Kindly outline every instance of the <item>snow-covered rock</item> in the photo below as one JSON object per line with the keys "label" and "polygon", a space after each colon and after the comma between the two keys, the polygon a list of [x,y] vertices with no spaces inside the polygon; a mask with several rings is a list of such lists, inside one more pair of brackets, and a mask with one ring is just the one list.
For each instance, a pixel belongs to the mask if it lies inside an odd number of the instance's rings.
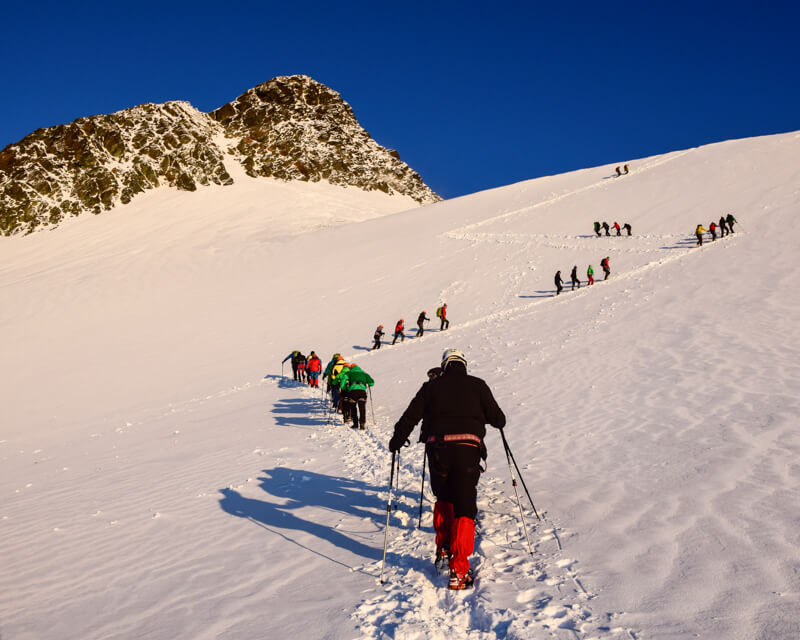
{"label": "snow-covered rock", "polygon": [[26,233],[86,212],[98,213],[129,202],[138,194],[164,185],[188,192],[209,184],[232,185],[236,164],[242,165],[249,176],[270,177],[284,180],[321,181],[408,196],[421,205],[440,199],[423,183],[421,177],[400,160],[397,152],[383,148],[359,125],[349,105],[334,91],[304,75],[272,79],[207,115],[186,102],[145,104],[108,115],[85,117],[68,124],[39,130],[0,151],[0,234]]}

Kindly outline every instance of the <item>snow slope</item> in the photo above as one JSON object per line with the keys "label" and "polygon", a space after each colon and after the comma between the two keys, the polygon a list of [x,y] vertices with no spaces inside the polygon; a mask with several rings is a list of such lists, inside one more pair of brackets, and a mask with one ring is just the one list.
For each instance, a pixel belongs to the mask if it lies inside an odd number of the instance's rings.
{"label": "snow slope", "polygon": [[[800,199],[800,133],[720,143],[633,162],[631,175],[616,179],[610,166],[534,180],[392,215],[397,199],[316,185],[284,185],[269,198],[275,215],[265,215],[254,193],[230,200],[204,189],[191,209],[160,194],[148,194],[119,213],[75,222],[56,232],[1,240],[0,329],[5,338],[0,435],[0,635],[5,638],[586,638],[800,638],[800,478],[798,297],[795,237]],[[422,453],[418,445],[402,451],[399,508],[391,515],[386,584],[379,584],[390,457],[385,446],[393,424],[446,347],[465,350],[473,373],[487,380],[508,417],[507,437],[544,521],[525,508],[534,554],[528,555],[499,436],[489,429],[489,468],[479,488],[478,586],[471,592],[453,594],[433,572],[429,490],[421,530],[416,527]],[[356,434],[327,415],[320,394],[282,378],[280,361],[294,348],[354,359],[374,376],[374,425]],[[446,300],[452,328],[370,353],[373,327],[433,311]],[[553,273],[598,264],[610,255],[611,279],[554,298]],[[693,229],[732,210],[740,222],[733,236],[695,248]],[[631,222],[634,237],[595,238],[592,221]]]}

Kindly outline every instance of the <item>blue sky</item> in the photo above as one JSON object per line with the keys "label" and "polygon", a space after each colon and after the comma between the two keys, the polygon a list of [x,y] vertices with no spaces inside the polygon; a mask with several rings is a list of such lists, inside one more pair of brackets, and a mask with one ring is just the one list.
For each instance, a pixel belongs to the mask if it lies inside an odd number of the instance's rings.
{"label": "blue sky", "polygon": [[0,11],[0,87],[0,148],[37,129],[145,103],[180,99],[208,112],[275,75],[306,74],[340,92],[352,106],[361,123],[380,144],[396,149],[436,192],[448,198],[533,177],[635,158],[717,141],[800,129],[800,2],[503,2],[431,2],[416,9],[413,3],[348,2],[143,2],[10,3]]}

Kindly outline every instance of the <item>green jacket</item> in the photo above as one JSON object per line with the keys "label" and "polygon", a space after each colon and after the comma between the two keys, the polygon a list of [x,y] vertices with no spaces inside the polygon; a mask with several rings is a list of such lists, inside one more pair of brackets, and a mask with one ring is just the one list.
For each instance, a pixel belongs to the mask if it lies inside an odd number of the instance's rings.
{"label": "green jacket", "polygon": [[594,270],[592,266],[590,265],[587,270],[587,274],[589,275],[593,275],[594,274]]}
{"label": "green jacket", "polygon": [[367,386],[374,386],[374,381],[370,375],[357,366],[345,370],[338,378],[339,386],[341,391],[366,390]]}

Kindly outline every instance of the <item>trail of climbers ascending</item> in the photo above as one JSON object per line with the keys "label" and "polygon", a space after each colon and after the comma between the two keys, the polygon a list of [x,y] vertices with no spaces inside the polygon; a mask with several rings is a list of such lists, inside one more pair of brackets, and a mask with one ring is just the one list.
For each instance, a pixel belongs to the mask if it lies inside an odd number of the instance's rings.
{"label": "trail of climbers ascending", "polygon": [[[603,179],[580,188],[557,195],[528,206],[523,207],[474,223],[469,224],[459,228],[443,233],[448,237],[454,237],[458,239],[459,235],[480,227],[487,225],[540,208],[545,207],[570,197],[576,195],[606,186],[606,182]],[[674,160],[694,151],[690,149],[684,151],[667,154],[645,165],[635,173],[640,173]]]}

